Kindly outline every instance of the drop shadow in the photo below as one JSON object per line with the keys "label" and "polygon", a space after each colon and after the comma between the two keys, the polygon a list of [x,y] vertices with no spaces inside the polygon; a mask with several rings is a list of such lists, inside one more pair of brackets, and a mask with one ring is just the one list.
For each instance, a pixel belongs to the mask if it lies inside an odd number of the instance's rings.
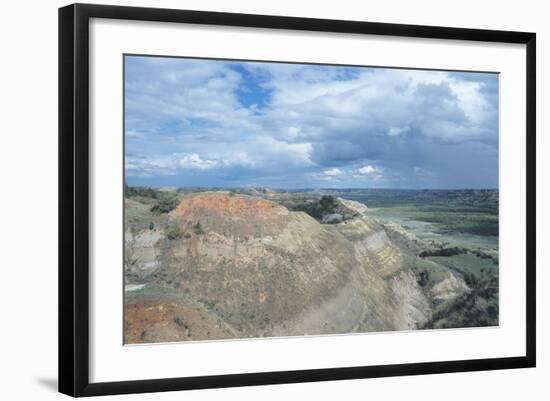
{"label": "drop shadow", "polygon": [[57,378],[53,378],[49,377],[51,378],[35,378],[35,380],[38,384],[47,389],[51,391],[57,392],[58,390],[58,383]]}

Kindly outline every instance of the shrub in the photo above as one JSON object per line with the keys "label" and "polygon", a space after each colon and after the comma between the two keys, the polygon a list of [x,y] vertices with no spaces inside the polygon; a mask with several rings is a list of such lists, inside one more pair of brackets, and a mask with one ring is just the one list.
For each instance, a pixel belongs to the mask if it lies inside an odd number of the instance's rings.
{"label": "shrub", "polygon": [[319,202],[321,209],[321,211],[327,213],[327,212],[331,212],[336,208],[337,204],[337,203],[336,199],[332,196],[328,195],[323,195],[325,196],[322,196]]}
{"label": "shrub", "polygon": [[160,192],[158,196],[158,200],[150,209],[153,214],[158,215],[169,212],[178,206],[180,201],[177,194],[168,192]]}
{"label": "shrub", "polygon": [[171,223],[166,227],[165,232],[167,238],[171,240],[174,240],[180,238],[183,234],[180,227],[177,223]]}
{"label": "shrub", "polygon": [[498,289],[498,275],[494,273],[479,279],[472,275],[465,275],[465,280],[471,288],[471,291],[464,293],[451,302],[444,304],[443,308],[435,311],[431,321],[426,324],[425,328],[479,327],[498,325],[499,320]]}
{"label": "shrub", "polygon": [[149,187],[131,187],[126,184],[125,185],[125,195],[128,197],[141,197],[145,198],[158,199],[159,195],[159,191]]}
{"label": "shrub", "polygon": [[314,218],[320,221],[322,220],[324,216],[335,213],[338,206],[338,203],[335,197],[328,195],[324,195],[318,200],[311,201],[296,205],[292,208],[293,210],[302,211],[308,214]]}
{"label": "shrub", "polygon": [[448,257],[467,253],[467,250],[463,248],[459,247],[450,247],[452,248],[448,248],[432,249],[423,251],[418,255],[421,257],[437,256],[441,256]]}
{"label": "shrub", "polygon": [[210,310],[214,310],[218,301],[214,300],[201,298],[200,297],[199,302],[206,306],[206,308]]}
{"label": "shrub", "polygon": [[197,235],[201,235],[205,233],[205,232],[202,227],[200,223],[201,222],[197,222],[193,227],[193,232]]}
{"label": "shrub", "polygon": [[429,282],[429,272],[428,272],[424,270],[422,271],[421,271],[418,277],[418,282],[421,287],[425,287]]}
{"label": "shrub", "polygon": [[178,317],[175,318],[174,321],[177,325],[186,329],[188,329],[188,325],[187,324],[182,318],[178,316]]}

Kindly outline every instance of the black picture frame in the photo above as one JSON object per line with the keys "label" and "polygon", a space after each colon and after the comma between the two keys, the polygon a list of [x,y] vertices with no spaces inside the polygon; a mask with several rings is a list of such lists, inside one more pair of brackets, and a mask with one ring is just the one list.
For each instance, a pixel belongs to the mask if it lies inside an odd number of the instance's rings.
{"label": "black picture frame", "polygon": [[[98,5],[74,4],[59,9],[59,294],[59,391],[72,396],[87,396],[228,387],[396,376],[535,367],[536,362],[536,258],[536,183],[535,179],[536,111],[536,33],[393,24],[259,15]],[[91,18],[98,18],[279,29],[476,41],[524,44],[526,48],[526,148],[527,153],[526,234],[526,351],[525,356],[515,357],[388,365],[222,375],[95,383],[89,382],[89,221],[89,134],[88,130],[89,90],[89,23]]]}

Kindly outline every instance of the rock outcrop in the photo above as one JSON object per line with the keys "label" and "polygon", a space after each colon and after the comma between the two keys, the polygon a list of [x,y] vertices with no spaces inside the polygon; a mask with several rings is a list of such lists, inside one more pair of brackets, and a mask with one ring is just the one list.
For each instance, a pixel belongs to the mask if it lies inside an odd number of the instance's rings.
{"label": "rock outcrop", "polygon": [[[432,310],[431,294],[420,286],[413,270],[408,266],[403,247],[392,242],[385,228],[368,215],[368,208],[361,203],[339,199],[346,208],[353,211],[353,218],[338,223],[322,224],[304,212],[292,212],[280,204],[262,198],[221,192],[204,192],[187,195],[170,214],[170,224],[176,224],[179,235],[171,241],[165,238],[155,243],[158,248],[146,276],[152,287],[172,288],[169,294],[165,291],[159,296],[134,291],[126,307],[126,342],[149,342],[273,336],[281,336],[417,329],[431,319]],[[444,298],[460,287],[460,278],[453,277],[432,288],[433,296]],[[127,237],[127,241],[144,241],[144,233]],[[162,311],[164,321],[155,318],[154,310]]]}

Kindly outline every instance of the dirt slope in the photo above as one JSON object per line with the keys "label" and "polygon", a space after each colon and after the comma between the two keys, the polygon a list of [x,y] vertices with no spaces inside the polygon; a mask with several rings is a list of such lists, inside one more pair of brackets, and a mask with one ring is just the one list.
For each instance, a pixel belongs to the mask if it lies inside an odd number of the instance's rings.
{"label": "dirt slope", "polygon": [[171,287],[176,296],[169,298],[147,296],[147,286],[142,292],[147,301],[141,303],[138,291],[126,305],[127,342],[146,342],[321,334],[390,330],[413,329],[421,326],[431,318],[431,302],[417,282],[416,276],[406,263],[402,250],[391,242],[382,226],[368,216],[368,209],[355,201],[345,205],[358,213],[353,219],[337,224],[321,224],[304,212],[291,212],[280,204],[259,198],[220,192],[205,192],[186,196],[170,215],[170,223],[179,226],[180,238],[159,240],[156,246],[161,253],[154,271],[147,270],[147,280],[157,286]]}

